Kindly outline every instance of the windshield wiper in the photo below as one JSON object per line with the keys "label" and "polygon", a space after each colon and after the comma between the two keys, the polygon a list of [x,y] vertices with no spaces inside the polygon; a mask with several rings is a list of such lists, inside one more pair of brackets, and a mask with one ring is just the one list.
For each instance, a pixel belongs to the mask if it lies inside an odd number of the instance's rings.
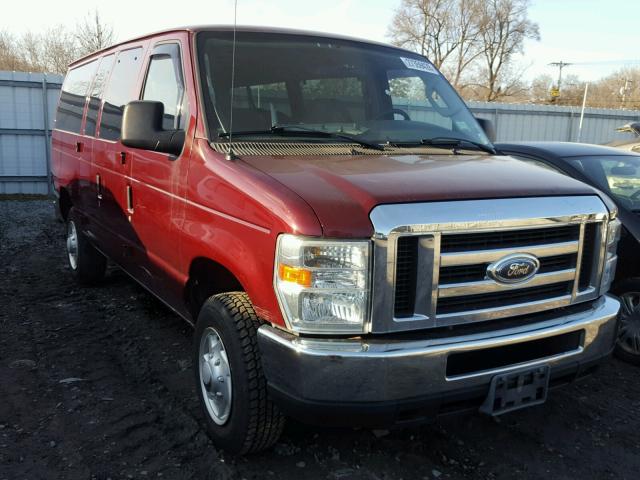
{"label": "windshield wiper", "polygon": [[356,138],[350,135],[313,129],[295,125],[274,125],[268,130],[240,131],[236,132],[225,132],[218,135],[219,138],[228,138],[231,134],[233,137],[238,136],[246,136],[272,134],[286,136],[320,137],[323,138],[336,138],[355,143],[363,147],[380,151],[384,151],[386,149],[381,145]]}
{"label": "windshield wiper", "polygon": [[453,137],[436,137],[429,139],[424,139],[419,142],[423,145],[427,145],[436,147],[451,148],[474,149],[482,151],[493,155],[497,154],[496,150],[491,146],[470,140]]}

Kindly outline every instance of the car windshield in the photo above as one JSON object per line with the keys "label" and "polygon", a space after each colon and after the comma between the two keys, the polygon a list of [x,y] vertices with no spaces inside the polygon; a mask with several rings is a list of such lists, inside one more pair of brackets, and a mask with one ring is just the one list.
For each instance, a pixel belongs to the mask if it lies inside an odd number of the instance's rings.
{"label": "car windshield", "polygon": [[[211,31],[198,34],[198,60],[210,138],[213,142],[228,138],[230,130],[245,141],[270,138],[296,137],[296,141],[345,141],[347,136],[370,143],[419,144],[432,139],[462,140],[488,146],[490,142],[459,96],[439,72],[423,57],[400,49],[354,41],[303,35],[238,31],[236,39],[235,70],[232,90],[233,32]],[[344,135],[316,137],[309,130]],[[233,126],[230,125],[230,108],[233,91]]]}
{"label": "car windshield", "polygon": [[633,211],[640,211],[640,155],[630,156],[621,155],[619,156],[591,156],[568,158],[567,160],[580,170],[598,186],[603,190],[617,198],[620,204]]}

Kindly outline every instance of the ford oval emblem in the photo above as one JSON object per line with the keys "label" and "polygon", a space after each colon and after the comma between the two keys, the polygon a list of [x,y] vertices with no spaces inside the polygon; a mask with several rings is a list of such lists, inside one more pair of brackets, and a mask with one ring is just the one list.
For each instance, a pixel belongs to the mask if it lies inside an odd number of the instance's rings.
{"label": "ford oval emblem", "polygon": [[505,284],[511,284],[524,282],[535,276],[540,267],[540,262],[535,256],[528,254],[515,254],[506,256],[491,264],[487,268],[487,276],[497,282]]}

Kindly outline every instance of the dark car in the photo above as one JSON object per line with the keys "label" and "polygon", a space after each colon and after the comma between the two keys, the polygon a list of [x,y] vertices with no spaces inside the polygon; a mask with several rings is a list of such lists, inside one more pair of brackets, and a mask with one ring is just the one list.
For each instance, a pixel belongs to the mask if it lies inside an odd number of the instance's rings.
{"label": "dark car", "polygon": [[633,122],[624,125],[616,129],[617,132],[630,133],[635,137],[630,140],[628,139],[620,141],[615,141],[607,144],[607,145],[621,149],[637,153],[640,153],[640,122]]}
{"label": "dark car", "polygon": [[629,151],[603,146],[558,142],[528,142],[526,143],[507,143],[497,144],[496,148],[503,153],[557,170],[591,185],[607,193],[615,202],[619,209],[619,217],[624,226],[618,253],[618,267],[612,291],[621,298],[623,306],[620,315],[620,327],[616,352],[619,357],[636,364],[640,364],[640,155]]}

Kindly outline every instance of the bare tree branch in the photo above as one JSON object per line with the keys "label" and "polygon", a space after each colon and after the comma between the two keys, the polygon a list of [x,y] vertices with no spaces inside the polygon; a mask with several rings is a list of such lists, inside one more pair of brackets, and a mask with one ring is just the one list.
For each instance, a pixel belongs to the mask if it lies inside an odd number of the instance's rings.
{"label": "bare tree branch", "polygon": [[77,25],[75,35],[80,53],[82,55],[101,50],[113,44],[114,40],[114,31],[112,26],[102,22],[98,10],[93,11],[95,12],[91,12]]}
{"label": "bare tree branch", "polygon": [[499,98],[506,95],[508,81],[506,77],[514,55],[522,52],[524,40],[529,39],[540,40],[538,25],[530,21],[527,17],[527,10],[531,0],[487,0],[483,3],[481,21],[482,54],[484,59],[484,66],[482,70],[483,81],[486,92],[483,98],[487,101],[494,101]]}

